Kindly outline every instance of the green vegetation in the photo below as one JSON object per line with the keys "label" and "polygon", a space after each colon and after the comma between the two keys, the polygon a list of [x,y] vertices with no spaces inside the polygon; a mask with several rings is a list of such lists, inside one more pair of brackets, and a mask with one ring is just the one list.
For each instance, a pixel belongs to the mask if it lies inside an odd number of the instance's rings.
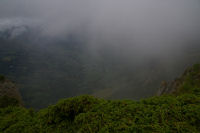
{"label": "green vegetation", "polygon": [[131,133],[137,132],[141,133],[145,132],[150,133],[154,132],[157,133],[164,132],[168,133],[175,132],[184,133],[193,132],[195,133],[200,132],[200,78],[200,65],[196,65],[192,68],[188,69],[180,79],[182,79],[174,94],[158,96],[138,101],[126,100],[107,100],[95,98],[91,96],[82,96],[61,100],[55,105],[50,106],[37,112],[30,109],[26,109],[22,107],[12,106],[0,109],[0,132],[11,133],[39,133],[37,132],[46,133],[101,133]]}
{"label": "green vegetation", "polygon": [[3,108],[11,106],[19,106],[20,104],[18,100],[17,99],[6,96],[1,96],[0,99],[0,108]]}
{"label": "green vegetation", "polygon": [[[179,82],[181,82],[179,86],[178,85],[175,92],[174,92],[175,94],[186,93],[195,93],[196,95],[200,95],[200,74],[199,67],[200,69],[200,64],[195,64],[191,70],[191,68],[187,69],[183,75],[180,80],[182,80]],[[188,89],[189,88],[191,89]]]}

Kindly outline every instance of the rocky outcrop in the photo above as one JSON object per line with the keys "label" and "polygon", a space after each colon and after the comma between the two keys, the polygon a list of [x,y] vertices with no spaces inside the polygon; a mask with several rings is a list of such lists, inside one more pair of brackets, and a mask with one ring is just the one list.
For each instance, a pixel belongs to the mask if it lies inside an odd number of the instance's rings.
{"label": "rocky outcrop", "polygon": [[158,96],[160,96],[164,94],[171,94],[176,91],[176,90],[182,83],[182,79],[180,78],[175,79],[174,81],[170,82],[163,81],[161,84],[161,86],[158,92],[157,93]]}
{"label": "rocky outcrop", "polygon": [[161,84],[161,86],[157,93],[158,96],[165,94],[175,94],[180,93],[184,91],[190,91],[186,89],[190,86],[191,89],[194,84],[195,84],[195,87],[198,87],[198,84],[200,88],[200,64],[197,64],[195,65],[190,68],[186,69],[182,76],[181,77],[174,80],[175,81],[169,82],[163,81]]}

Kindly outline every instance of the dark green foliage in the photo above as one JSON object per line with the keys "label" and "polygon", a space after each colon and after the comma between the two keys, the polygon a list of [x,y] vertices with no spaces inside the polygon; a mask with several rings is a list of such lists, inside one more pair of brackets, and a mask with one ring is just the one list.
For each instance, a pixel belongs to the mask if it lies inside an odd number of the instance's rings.
{"label": "dark green foliage", "polygon": [[1,96],[0,99],[0,108],[4,108],[10,106],[19,106],[19,101],[17,99],[6,96]]}
{"label": "dark green foliage", "polygon": [[[74,122],[76,117],[80,115],[79,114],[85,113],[87,112],[94,107],[94,106],[99,104],[99,100],[92,97],[86,96],[81,96],[79,97],[71,98],[64,100],[62,100],[55,105],[51,106],[46,109],[40,111],[38,116],[39,118],[37,119],[41,119],[41,123],[42,127],[46,127],[48,130],[48,128],[52,130],[57,129],[66,129],[74,131],[74,129],[73,122]],[[59,125],[57,124],[58,122],[59,124]]]}
{"label": "dark green foliage", "polygon": [[37,122],[35,121],[35,117],[36,113],[31,110],[20,107],[11,107],[10,105],[10,107],[2,109],[0,109],[0,132],[3,133],[38,133],[39,131],[38,127],[37,126]]}
{"label": "dark green foliage", "polygon": [[193,93],[197,95],[200,95],[200,64],[195,64],[192,68],[188,68],[185,72],[184,75],[183,75],[181,80],[182,80],[180,85],[179,85],[174,93],[180,95],[178,94],[189,93]]}
{"label": "dark green foliage", "polygon": [[27,109],[20,107],[10,107],[0,109],[0,132],[11,133],[86,133],[149,133],[158,133],[162,132],[171,133],[188,133],[190,132],[195,133],[200,132],[200,97],[199,93],[200,89],[199,82],[199,78],[200,66],[196,65],[190,69],[183,75],[182,85],[178,86],[176,94],[166,95],[144,99],[139,101],[125,100],[107,100],[95,98],[91,96],[80,96],[59,101],[56,105],[49,106],[48,108],[36,112],[31,109]]}
{"label": "dark green foliage", "polygon": [[168,96],[154,97],[136,102],[128,100],[113,101],[107,100],[99,99],[89,96],[83,96],[62,100],[55,105],[51,106],[36,113],[32,110],[25,109],[20,107],[11,107],[0,109],[0,119],[2,120],[0,123],[0,131],[9,132],[42,132],[47,133],[51,132],[58,133],[73,133],[77,132],[84,133],[93,133],[97,132],[104,133],[109,132],[114,133],[145,132],[186,132],[200,132],[200,97],[196,95],[192,94],[185,94],[176,97],[174,96]]}

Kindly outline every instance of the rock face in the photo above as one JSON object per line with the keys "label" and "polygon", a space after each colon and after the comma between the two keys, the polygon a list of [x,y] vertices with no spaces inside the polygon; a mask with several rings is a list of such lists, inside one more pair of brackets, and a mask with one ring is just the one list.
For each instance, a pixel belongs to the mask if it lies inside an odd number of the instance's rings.
{"label": "rock face", "polygon": [[6,77],[0,75],[0,97],[7,97],[16,99],[19,103],[21,106],[22,104],[22,99],[20,94],[15,84],[9,80],[5,78]]}
{"label": "rock face", "polygon": [[200,86],[200,64],[197,64],[195,65],[190,68],[186,69],[182,76],[181,77],[176,79],[173,81],[168,83],[168,82],[163,81],[161,84],[161,86],[157,93],[158,96],[160,96],[164,94],[176,94],[190,91],[192,91],[188,89],[191,88],[189,89],[194,88],[199,88]]}
{"label": "rock face", "polygon": [[176,79],[170,83],[170,82],[163,81],[161,84],[161,86],[158,92],[157,91],[157,96],[160,96],[164,94],[171,94],[175,92],[177,88],[181,85],[182,81],[182,78],[178,78]]}

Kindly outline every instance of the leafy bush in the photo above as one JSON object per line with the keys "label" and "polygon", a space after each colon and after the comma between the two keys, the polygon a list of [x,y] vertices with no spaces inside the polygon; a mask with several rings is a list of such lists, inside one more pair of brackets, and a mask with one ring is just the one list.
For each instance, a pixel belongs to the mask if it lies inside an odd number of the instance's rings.
{"label": "leafy bush", "polygon": [[35,133],[39,132],[39,127],[38,129],[37,124],[35,118],[36,113],[31,111],[31,110],[20,107],[14,107],[10,106],[6,108],[1,108],[0,111],[0,132],[5,133]]}
{"label": "leafy bush", "polygon": [[173,96],[167,96],[155,97],[147,99],[142,100],[137,102],[128,100],[114,101],[99,99],[89,96],[83,96],[62,100],[55,105],[49,106],[49,107],[38,112],[20,107],[9,107],[0,109],[0,132],[16,132],[14,133],[23,132],[42,132],[47,133],[51,132],[66,133],[72,133],[76,132],[85,133],[92,133],[97,132],[102,133],[107,132],[114,133],[145,132],[200,132],[200,97],[196,95],[192,94],[185,94],[177,97]]}

